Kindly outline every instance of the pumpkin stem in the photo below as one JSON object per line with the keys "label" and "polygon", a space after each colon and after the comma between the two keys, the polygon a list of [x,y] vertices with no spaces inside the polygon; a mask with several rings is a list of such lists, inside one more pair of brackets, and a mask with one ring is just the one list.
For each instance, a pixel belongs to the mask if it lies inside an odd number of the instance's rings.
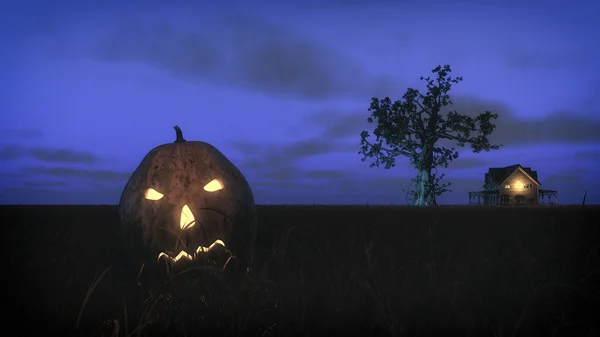
{"label": "pumpkin stem", "polygon": [[176,139],[175,143],[180,143],[185,142],[187,141],[183,138],[182,131],[179,126],[174,126],[174,128],[176,132]]}

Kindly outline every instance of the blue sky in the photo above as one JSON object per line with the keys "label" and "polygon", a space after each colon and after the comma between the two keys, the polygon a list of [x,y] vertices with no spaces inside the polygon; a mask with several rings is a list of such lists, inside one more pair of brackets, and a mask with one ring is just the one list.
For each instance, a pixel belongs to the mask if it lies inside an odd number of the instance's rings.
{"label": "blue sky", "polygon": [[216,146],[238,166],[251,184],[257,203],[405,204],[405,189],[415,173],[405,158],[398,158],[396,167],[390,170],[371,168],[359,156],[360,131],[373,129],[366,123],[371,96],[400,98],[408,86],[424,89],[419,77],[440,64],[451,64],[454,75],[465,79],[451,91],[456,111],[471,115],[488,110],[500,114],[492,141],[505,145],[498,151],[473,155],[466,146],[451,167],[441,170],[452,183],[452,191],[437,199],[440,204],[467,204],[467,191],[480,189],[487,167],[501,167],[519,163],[537,170],[542,187],[558,189],[561,203],[578,203],[587,188],[589,203],[600,204],[600,181],[597,175],[600,162],[600,60],[600,23],[596,18],[600,5],[589,1],[371,1],[352,0],[346,1],[312,1],[198,2],[30,1],[1,5],[0,109],[0,204],[60,203],[116,204],[127,179],[149,149],[175,140],[173,125],[180,125],[187,140],[203,140]]}

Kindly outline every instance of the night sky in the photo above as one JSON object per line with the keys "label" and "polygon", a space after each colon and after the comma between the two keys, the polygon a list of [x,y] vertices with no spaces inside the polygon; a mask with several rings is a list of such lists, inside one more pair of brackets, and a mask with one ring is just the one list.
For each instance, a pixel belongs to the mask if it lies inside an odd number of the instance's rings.
{"label": "night sky", "polygon": [[187,140],[203,140],[217,147],[246,175],[258,204],[406,204],[405,190],[415,173],[407,159],[399,156],[395,169],[372,168],[358,155],[361,130],[373,130],[366,122],[371,96],[400,98],[408,86],[423,90],[421,75],[428,76],[436,65],[451,64],[454,75],[465,79],[450,92],[455,104],[451,109],[470,115],[489,110],[500,115],[491,141],[505,145],[499,150],[474,155],[468,146],[448,169],[440,169],[452,183],[452,191],[438,198],[438,204],[467,204],[469,191],[480,189],[487,168],[520,164],[536,170],[543,188],[558,189],[560,204],[579,203],[587,188],[587,203],[600,204],[600,26],[598,1],[434,1],[222,1],[228,5],[197,1],[71,1],[25,1],[0,5],[0,75],[0,204],[117,204],[124,185],[145,154],[155,146],[175,141],[174,125],[180,125]]}

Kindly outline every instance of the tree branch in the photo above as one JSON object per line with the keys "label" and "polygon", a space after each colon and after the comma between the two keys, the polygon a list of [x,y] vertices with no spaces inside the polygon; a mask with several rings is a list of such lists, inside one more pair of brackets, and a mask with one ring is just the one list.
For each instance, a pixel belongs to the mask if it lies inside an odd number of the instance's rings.
{"label": "tree branch", "polygon": [[[379,147],[380,149],[384,151],[389,155],[394,156],[401,155],[410,158],[415,155],[415,152],[402,149],[396,150],[388,149],[383,147]],[[364,138],[363,142],[368,145],[372,147],[374,147],[374,145],[367,140],[365,139]]]}
{"label": "tree branch", "polygon": [[422,112],[426,112],[429,110],[425,108],[424,108],[418,100],[419,99],[415,99],[415,101],[417,104],[421,109],[421,111],[419,113],[421,114]]}
{"label": "tree branch", "polygon": [[444,138],[449,140],[453,140],[462,143],[469,143],[475,140],[475,138],[468,138],[460,137],[456,135],[452,135],[444,132],[439,132],[438,130],[437,134],[440,138]]}

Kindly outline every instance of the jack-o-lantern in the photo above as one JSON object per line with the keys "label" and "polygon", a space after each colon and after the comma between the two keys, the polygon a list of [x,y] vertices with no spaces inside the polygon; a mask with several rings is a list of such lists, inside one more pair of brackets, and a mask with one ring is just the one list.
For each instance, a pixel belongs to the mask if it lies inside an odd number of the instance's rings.
{"label": "jack-o-lantern", "polygon": [[119,212],[126,245],[131,249],[158,261],[163,260],[173,265],[182,265],[199,260],[214,250],[224,248],[233,253],[238,259],[246,262],[253,248],[256,222],[256,210],[253,195],[249,185],[242,173],[216,148],[205,142],[184,140],[180,127],[174,126],[177,138],[174,143],[161,145],[151,150],[144,158],[127,182],[120,199]]}

